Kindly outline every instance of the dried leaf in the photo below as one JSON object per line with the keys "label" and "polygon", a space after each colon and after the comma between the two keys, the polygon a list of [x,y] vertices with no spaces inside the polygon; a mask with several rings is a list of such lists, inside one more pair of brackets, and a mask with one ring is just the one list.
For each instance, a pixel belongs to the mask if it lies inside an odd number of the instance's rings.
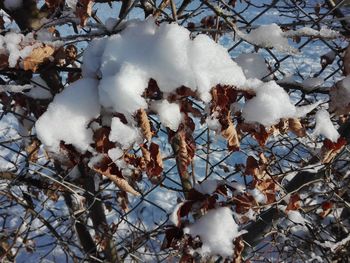
{"label": "dried leaf", "polygon": [[127,212],[128,210],[128,208],[129,202],[127,193],[124,191],[119,191],[117,194],[117,202],[119,206],[123,209],[123,211]]}
{"label": "dried leaf", "polygon": [[288,124],[289,128],[293,133],[299,137],[303,137],[306,136],[306,131],[302,125],[299,119],[295,118],[289,118],[288,120]]}
{"label": "dried leaf", "polygon": [[231,104],[235,102],[237,99],[238,91],[232,87],[231,86],[227,86],[217,85],[216,87],[212,89],[211,94],[212,96],[211,113],[216,112],[220,112],[223,116],[227,114],[230,110],[230,108]]}
{"label": "dried leaf", "polygon": [[328,201],[326,201],[322,203],[322,207],[321,205],[323,211],[320,214],[321,217],[324,218],[328,215],[329,215],[332,210],[333,205],[334,204]]}
{"label": "dried leaf", "polygon": [[38,152],[40,145],[40,143],[38,139],[33,139],[31,143],[26,147],[26,151],[29,157],[29,161],[33,162],[35,163],[38,159]]}
{"label": "dried leaf", "polygon": [[93,166],[93,170],[105,176],[111,180],[113,182],[122,190],[129,193],[133,194],[137,196],[141,194],[135,190],[123,177],[120,170],[119,169],[115,163],[107,156],[105,156],[101,161],[97,163]]}
{"label": "dried leaf", "polygon": [[160,151],[158,145],[154,143],[151,143],[149,148],[150,158],[150,159],[146,166],[146,172],[151,182],[157,184],[161,179],[161,175],[163,171],[163,163]]}
{"label": "dried leaf", "polygon": [[177,227],[172,226],[165,230],[165,238],[162,244],[161,249],[166,249],[174,246],[183,236],[183,230]]}
{"label": "dried leaf", "polygon": [[179,164],[179,168],[181,172],[187,171],[187,168],[191,161],[191,159],[189,156],[187,149],[187,145],[185,137],[185,133],[181,132],[179,134],[179,148],[177,152],[177,159]]}
{"label": "dried leaf", "polygon": [[191,263],[195,262],[195,261],[192,255],[187,254],[183,254],[179,262],[180,263]]}
{"label": "dried leaf", "polygon": [[246,163],[246,167],[245,172],[246,175],[251,175],[255,177],[260,173],[259,169],[259,165],[257,160],[253,157],[252,156],[248,156]]}
{"label": "dried leaf", "polygon": [[102,127],[95,131],[93,138],[95,142],[95,148],[98,152],[103,153],[108,153],[109,150],[115,147],[115,143],[111,142],[109,139],[110,130],[112,130],[108,127]]}
{"label": "dried leaf", "polygon": [[77,16],[80,20],[80,24],[81,26],[85,26],[88,18],[91,16],[92,11],[93,1],[91,0],[78,0],[76,7],[76,11],[75,12]]}
{"label": "dried leaf", "polygon": [[72,44],[68,45],[67,45],[65,49],[65,53],[66,59],[68,59],[70,63],[75,60],[76,60],[78,53],[76,46],[75,46]]}
{"label": "dried leaf", "polygon": [[152,132],[150,122],[148,118],[147,114],[144,109],[139,109],[136,115],[136,117],[137,121],[140,128],[145,139],[150,142],[152,137]]}
{"label": "dried leaf", "polygon": [[234,254],[234,263],[239,263],[243,262],[242,255],[244,248],[244,243],[242,238],[240,237],[239,237],[235,239],[234,243],[235,247]]}
{"label": "dried leaf", "polygon": [[255,183],[255,187],[266,196],[267,202],[265,203],[269,204],[272,203],[276,201],[276,194],[277,186],[273,179],[266,179],[264,180],[257,180]]}
{"label": "dried leaf", "polygon": [[227,140],[227,144],[229,151],[235,151],[239,150],[240,144],[237,132],[235,128],[231,119],[230,114],[228,114],[226,118],[222,120],[220,120],[222,127],[221,135]]}
{"label": "dried leaf", "polygon": [[300,197],[298,193],[296,193],[292,195],[291,196],[289,200],[289,202],[286,209],[286,212],[292,210],[298,210],[300,207]]}
{"label": "dried leaf", "polygon": [[54,54],[55,50],[52,46],[46,45],[42,46],[44,47],[39,47],[32,50],[31,54],[25,58],[23,62],[23,66],[24,70],[30,70],[34,72],[36,72],[41,64],[42,64]]}
{"label": "dried leaf", "polygon": [[237,206],[235,208],[237,213],[242,214],[244,214],[249,211],[249,209],[257,205],[257,203],[253,196],[250,195],[246,193],[244,193],[244,194],[236,196],[235,195],[232,199],[233,203]]}
{"label": "dried leaf", "polygon": [[8,57],[9,59],[8,55],[4,54],[0,54],[0,69],[4,69],[8,67]]}
{"label": "dried leaf", "polygon": [[341,151],[347,143],[346,139],[342,137],[340,137],[336,143],[333,142],[328,139],[325,139],[324,142],[323,146],[321,150],[321,159],[323,164],[326,164],[331,162],[335,156],[337,156]]}
{"label": "dried leaf", "polygon": [[144,97],[151,99],[158,100],[162,98],[162,92],[161,92],[157,83],[154,79],[150,79],[148,85],[147,89],[146,87],[144,94],[143,93]]}

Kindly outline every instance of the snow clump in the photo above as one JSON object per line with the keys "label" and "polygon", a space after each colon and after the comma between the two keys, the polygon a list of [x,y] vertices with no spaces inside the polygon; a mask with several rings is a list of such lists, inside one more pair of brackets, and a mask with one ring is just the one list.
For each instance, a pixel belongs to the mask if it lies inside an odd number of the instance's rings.
{"label": "snow clump", "polygon": [[220,255],[224,257],[228,257],[232,256],[234,252],[233,247],[233,243],[234,239],[240,236],[244,232],[239,232],[239,228],[237,224],[233,218],[232,213],[230,209],[226,207],[222,207],[208,211],[205,215],[200,218],[193,224],[185,228],[184,229],[184,233],[191,235],[193,237],[199,236],[202,242],[202,247],[197,251],[204,255]]}
{"label": "snow clump", "polygon": [[340,136],[338,132],[330,119],[330,115],[327,110],[322,109],[317,112],[315,116],[316,124],[316,126],[313,134],[314,136],[321,135],[334,142],[338,142],[337,141]]}
{"label": "snow clump", "polygon": [[[44,144],[53,151],[58,151],[60,142],[70,143],[81,151],[86,151],[92,142],[93,133],[88,124],[99,115],[119,113],[125,116],[123,123],[117,118],[113,118],[110,139],[118,144],[123,149],[128,148],[140,140],[141,136],[135,127],[134,120],[135,113],[140,109],[149,109],[158,114],[160,120],[164,126],[176,131],[182,120],[179,104],[165,100],[159,101],[144,97],[145,91],[151,79],[155,80],[164,99],[178,88],[184,86],[195,92],[204,103],[209,103],[211,99],[210,89],[218,84],[228,85],[242,89],[252,89],[256,93],[255,97],[247,101],[243,108],[243,116],[247,122],[257,122],[267,126],[277,123],[280,118],[299,117],[316,107],[312,106],[296,108],[291,102],[287,93],[273,81],[265,83],[257,79],[246,79],[242,69],[231,58],[226,49],[216,43],[206,35],[199,35],[191,39],[189,30],[176,24],[162,24],[158,27],[152,18],[142,22],[133,20],[125,23],[125,29],[119,34],[94,40],[90,44],[84,53],[82,71],[82,79],[74,83],[56,96],[46,112],[38,120],[36,126],[38,136]],[[246,70],[247,77],[262,77],[267,72],[265,64],[263,71],[253,74]],[[258,28],[256,33],[251,33],[260,35]],[[262,65],[263,59],[258,57]]]}
{"label": "snow clump", "polygon": [[300,107],[295,107],[290,100],[289,95],[278,85],[273,81],[271,81],[266,83],[262,83],[259,85],[254,84],[253,89],[256,93],[256,96],[246,102],[244,106],[242,111],[242,115],[246,122],[256,122],[261,124],[265,126],[270,126],[278,123],[281,118],[297,118],[303,116],[317,107],[318,103],[306,106]]}
{"label": "snow clump", "polygon": [[90,78],[85,78],[75,82],[58,95],[56,95],[53,101],[49,106],[47,110],[36,122],[36,129],[38,137],[46,146],[50,150],[54,152],[59,152],[60,141],[63,141],[68,144],[71,144],[81,151],[88,151],[89,145],[93,142],[92,138],[93,134],[92,130],[88,126],[89,122],[100,114],[100,106],[97,100],[98,96],[97,89],[98,80]]}

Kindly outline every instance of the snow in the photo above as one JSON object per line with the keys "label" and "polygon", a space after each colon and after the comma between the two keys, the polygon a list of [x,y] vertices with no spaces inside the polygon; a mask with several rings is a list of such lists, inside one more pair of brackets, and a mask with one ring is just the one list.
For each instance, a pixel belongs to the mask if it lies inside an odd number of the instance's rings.
{"label": "snow", "polygon": [[287,213],[288,219],[292,221],[294,223],[304,225],[309,222],[303,217],[301,213],[295,210],[289,210]]}
{"label": "snow", "polygon": [[119,74],[106,77],[102,78],[99,84],[100,104],[105,107],[113,109],[114,111],[122,113],[126,115],[132,115],[136,110],[141,109],[147,108],[147,104],[145,99],[142,96],[143,93],[148,84],[148,79],[146,73],[138,68],[131,64],[123,64],[120,70]]}
{"label": "snow", "polygon": [[275,81],[271,81],[266,83],[263,83],[259,86],[254,88],[255,93],[256,91],[256,96],[246,102],[244,106],[243,105],[242,115],[246,122],[256,122],[261,124],[265,126],[270,126],[278,123],[281,118],[287,118],[300,117],[306,114],[315,108],[319,104],[314,104],[296,108],[292,103],[288,95],[284,89],[277,85]]}
{"label": "snow", "polygon": [[13,10],[17,9],[21,7],[23,3],[22,0],[4,0],[4,4],[5,8],[10,9],[8,10]]}
{"label": "snow", "polygon": [[173,92],[182,85],[186,86],[199,93],[201,98],[207,102],[211,99],[209,91],[212,87],[219,83],[236,86],[244,84],[245,78],[241,69],[230,57],[226,49],[216,43],[205,35],[199,35],[193,40],[189,38],[190,33],[187,29],[175,24],[164,24],[156,26],[153,19],[150,18],[143,22],[135,21],[129,22],[127,27],[119,34],[111,36],[107,39],[94,41],[84,56],[83,76],[92,76],[100,73],[102,79],[99,85],[99,92],[102,105],[124,114],[133,114],[137,109],[146,107],[146,101],[141,96],[147,86],[150,78],[155,79],[161,91],[166,93]]}
{"label": "snow", "polygon": [[100,105],[98,104],[97,81],[94,79],[85,78],[77,81],[62,91],[60,94],[56,95],[53,101],[49,106],[47,110],[37,121],[35,125],[38,137],[50,151],[58,152],[59,150],[60,141],[63,141],[68,144],[71,144],[81,151],[86,151],[92,141],[92,130],[87,128],[87,126],[91,120],[99,115],[100,109]]}
{"label": "snow", "polygon": [[207,179],[199,184],[195,184],[194,187],[194,189],[203,194],[209,194],[209,195],[215,192],[215,191],[219,185],[220,181],[215,179]]}
{"label": "snow", "polygon": [[274,23],[266,25],[262,25],[257,28],[253,30],[248,34],[243,34],[242,37],[245,40],[255,45],[267,48],[274,48],[282,52],[291,53],[295,53],[298,51],[292,47],[288,44],[288,40],[281,29],[277,24]]}
{"label": "snow", "polygon": [[321,135],[334,142],[338,142],[337,141],[340,136],[338,132],[330,119],[330,115],[327,110],[321,109],[316,113],[315,118],[316,122],[316,126],[313,133],[314,136]]}
{"label": "snow", "polygon": [[270,73],[265,62],[265,60],[261,55],[254,53],[250,53],[252,54],[241,54],[236,58],[235,59],[236,63],[241,67],[247,79],[248,78],[254,78],[261,79],[266,76]]}
{"label": "snow", "polygon": [[121,148],[115,147],[117,148],[113,148],[108,151],[108,155],[111,159],[111,160],[115,161],[122,157],[124,153],[123,150],[119,149]]}
{"label": "snow", "polygon": [[237,223],[234,221],[231,210],[226,207],[221,207],[209,211],[203,216],[200,218],[193,224],[185,228],[184,229],[184,233],[191,235],[193,237],[199,236],[202,242],[202,247],[197,251],[204,255],[220,255],[224,257],[231,257],[234,251],[233,248],[233,243],[234,239],[242,234],[242,232],[239,232]]}
{"label": "snow", "polygon": [[315,243],[325,248],[328,248],[333,252],[337,251],[339,248],[345,246],[350,240],[350,235],[348,235],[348,236],[341,240],[337,242],[325,241],[322,243],[317,240],[316,239]]}
{"label": "snow", "polygon": [[158,103],[154,103],[152,107],[159,115],[161,123],[166,127],[170,128],[171,130],[175,131],[179,128],[178,127],[181,122],[182,118],[179,105],[175,103],[170,103],[166,100],[162,100],[162,102]]}
{"label": "snow", "polygon": [[258,203],[263,204],[267,203],[267,198],[259,189],[255,188],[253,189],[248,191],[248,193],[250,193]]}
{"label": "snow", "polygon": [[126,149],[133,145],[133,143],[134,143],[141,138],[138,129],[134,127],[132,127],[121,122],[119,118],[115,117],[113,119],[112,117],[111,129],[110,136],[109,134],[109,139],[114,142],[118,142],[124,150],[125,149]]}
{"label": "snow", "polygon": [[31,85],[27,84],[25,85],[0,85],[0,92],[7,92],[20,93],[24,91],[24,90],[31,89],[32,87]]}
{"label": "snow", "polygon": [[336,31],[328,28],[327,27],[323,27],[318,31],[309,27],[303,27],[296,30],[290,30],[286,32],[283,33],[285,37],[302,36],[314,37],[329,38],[336,38],[340,36],[339,32]]}

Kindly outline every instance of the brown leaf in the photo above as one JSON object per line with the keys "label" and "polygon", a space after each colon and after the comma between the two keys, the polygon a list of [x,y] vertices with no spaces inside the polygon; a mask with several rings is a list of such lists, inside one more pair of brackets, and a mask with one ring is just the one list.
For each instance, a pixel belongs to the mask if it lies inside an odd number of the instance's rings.
{"label": "brown leaf", "polygon": [[149,156],[146,157],[151,159],[146,163],[146,172],[151,182],[157,184],[161,179],[161,175],[163,171],[163,163],[160,151],[158,145],[152,142],[150,145],[149,150]]}
{"label": "brown leaf", "polygon": [[303,137],[306,136],[306,131],[302,125],[299,119],[295,118],[289,118],[288,121],[289,128],[293,133],[299,137]]}
{"label": "brown leaf", "polygon": [[342,137],[340,137],[336,143],[333,142],[328,139],[325,139],[321,151],[321,159],[323,164],[325,164],[330,163],[333,159],[344,147],[347,143],[346,139]]}
{"label": "brown leaf", "polygon": [[189,254],[183,254],[181,257],[180,261],[178,262],[181,263],[191,263],[195,262],[193,256]]}
{"label": "brown leaf", "polygon": [[255,187],[266,196],[267,202],[265,203],[269,204],[272,203],[276,201],[276,193],[277,187],[275,182],[271,179],[267,179],[263,180],[257,180],[255,183]]}
{"label": "brown leaf", "polygon": [[253,136],[258,142],[260,146],[264,146],[269,136],[269,133],[268,133],[263,125],[260,125],[258,130],[253,134]]}
{"label": "brown leaf", "polygon": [[154,79],[150,79],[148,85],[148,86],[145,90],[145,91],[143,95],[144,97],[156,100],[158,100],[162,98],[162,92],[161,92],[157,83]]}
{"label": "brown leaf", "polygon": [[40,145],[40,143],[38,139],[33,139],[31,143],[26,147],[26,151],[29,157],[29,161],[34,162],[36,162],[38,159],[38,152]]}
{"label": "brown leaf", "polygon": [[255,177],[260,173],[259,169],[259,165],[257,160],[253,157],[252,156],[248,156],[246,163],[246,167],[245,172],[246,175],[251,175]]}
{"label": "brown leaf", "polygon": [[161,249],[166,249],[172,247],[183,237],[183,230],[177,227],[172,226],[165,230],[165,237],[161,247]]}
{"label": "brown leaf", "polygon": [[25,58],[23,62],[23,66],[24,70],[30,70],[34,72],[36,72],[41,64],[42,64],[47,60],[54,54],[55,50],[52,46],[46,45],[44,45],[44,46],[33,49],[30,55]]}
{"label": "brown leaf", "polygon": [[78,50],[77,50],[76,46],[75,46],[72,44],[65,46],[65,53],[66,59],[68,59],[70,63],[75,60],[76,60],[78,54]]}
{"label": "brown leaf", "polygon": [[4,69],[8,67],[8,57],[9,59],[8,55],[4,54],[0,54],[0,69]]}
{"label": "brown leaf", "polygon": [[245,246],[244,245],[243,239],[240,237],[239,237],[235,239],[234,243],[235,247],[234,254],[234,259],[233,263],[239,263],[243,262],[242,255],[243,251]]}
{"label": "brown leaf", "polygon": [[129,202],[127,193],[124,191],[119,191],[117,194],[117,200],[118,204],[123,210],[123,211],[127,212],[128,210],[128,208]]}
{"label": "brown leaf", "polygon": [[139,109],[137,112],[136,117],[138,124],[141,129],[143,135],[145,139],[149,142],[151,141],[152,137],[152,132],[150,122],[148,118],[147,114],[144,109]]}
{"label": "brown leaf", "polygon": [[320,214],[321,217],[324,218],[332,211],[333,203],[329,202],[330,201],[326,201],[322,203],[322,207],[321,205],[323,211]]}
{"label": "brown leaf", "polygon": [[78,0],[76,7],[76,11],[75,12],[77,16],[80,20],[80,24],[81,26],[85,26],[88,18],[91,16],[92,11],[93,1],[91,0]]}
{"label": "brown leaf", "polygon": [[111,142],[109,139],[110,130],[112,130],[108,127],[102,127],[95,131],[93,138],[95,142],[95,148],[98,152],[103,153],[108,153],[109,150],[115,147],[115,143]]}
{"label": "brown leaf", "polygon": [[233,203],[237,206],[235,208],[237,213],[242,214],[243,214],[249,211],[250,208],[257,205],[257,203],[253,196],[250,195],[246,193],[244,193],[244,194],[233,197],[232,199]]}
{"label": "brown leaf", "polygon": [[111,180],[113,182],[122,190],[129,193],[133,194],[137,196],[141,194],[135,190],[123,177],[121,173],[121,172],[117,166],[108,156],[104,156],[102,160],[97,163],[93,166],[93,170],[105,176]]}
{"label": "brown leaf", "polygon": [[263,125],[259,125],[241,122],[240,121],[237,125],[237,129],[240,135],[242,135],[246,133],[250,134],[252,137],[256,139],[260,146],[264,146],[269,136],[269,131],[268,133]]}
{"label": "brown leaf", "polygon": [[187,168],[191,161],[191,159],[189,156],[187,149],[187,145],[185,137],[185,133],[181,132],[179,134],[179,148],[177,152],[177,157],[180,171],[184,172],[187,171]]}
{"label": "brown leaf", "polygon": [[300,197],[298,193],[295,193],[290,197],[289,202],[287,206],[286,211],[286,212],[292,210],[298,210],[300,207]]}
{"label": "brown leaf", "polygon": [[225,119],[220,119],[220,122],[222,126],[221,134],[227,141],[228,150],[231,151],[235,151],[239,150],[240,144],[237,132],[235,128],[231,119],[230,114],[228,114]]}
{"label": "brown leaf", "polygon": [[226,86],[218,85],[212,89],[211,93],[212,97],[211,112],[212,113],[216,111],[222,113],[220,114],[225,115],[229,112],[231,104],[235,102],[237,100],[237,96],[238,92],[233,87],[229,86]]}

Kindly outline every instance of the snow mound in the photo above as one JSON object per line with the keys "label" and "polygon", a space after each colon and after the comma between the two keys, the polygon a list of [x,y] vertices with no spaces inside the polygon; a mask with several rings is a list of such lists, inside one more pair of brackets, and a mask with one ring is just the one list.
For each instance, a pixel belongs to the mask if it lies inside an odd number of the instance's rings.
{"label": "snow mound", "polygon": [[147,104],[142,94],[148,84],[149,79],[155,79],[161,91],[165,93],[172,92],[183,85],[199,93],[201,98],[207,102],[211,99],[209,92],[211,88],[217,84],[222,84],[238,86],[244,83],[245,77],[241,69],[230,57],[226,49],[217,44],[206,35],[199,35],[194,40],[190,39],[190,31],[176,24],[163,24],[159,27],[155,25],[154,20],[150,18],[143,22],[133,21],[119,34],[106,38],[94,41],[87,50],[84,56],[83,76],[90,77],[103,77],[99,85],[100,101],[103,106],[125,114],[131,114],[140,108],[145,108]]}
{"label": "snow mound", "polygon": [[147,109],[151,104],[164,126],[176,131],[182,120],[179,104],[166,101],[156,102],[147,100],[143,95],[151,78],[155,80],[164,96],[182,86],[188,87],[197,93],[206,103],[211,100],[210,89],[218,84],[241,86],[246,80],[241,68],[232,60],[226,49],[216,43],[205,35],[200,35],[191,40],[189,30],[175,24],[164,24],[157,26],[151,17],[145,21],[129,21],[125,29],[119,34],[92,41],[84,54],[82,70],[83,79],[73,84],[56,97],[48,109],[38,121],[36,126],[39,138],[53,151],[59,150],[60,141],[73,144],[78,150],[86,151],[92,141],[92,132],[87,126],[90,120],[100,115],[100,105],[105,112],[116,112],[124,114],[129,123],[123,123],[115,117],[112,121],[110,139],[120,144],[121,148],[126,149],[139,140],[139,133],[133,125],[133,117],[138,109]]}
{"label": "snow mound", "polygon": [[338,142],[337,141],[340,136],[338,132],[330,119],[330,115],[327,111],[323,109],[318,111],[315,116],[316,124],[316,126],[313,134],[314,136],[321,135],[334,142]]}
{"label": "snow mound", "polygon": [[224,257],[229,257],[233,255],[234,249],[233,243],[234,239],[243,234],[243,232],[239,232],[237,223],[234,221],[231,210],[226,207],[222,207],[208,211],[205,215],[200,218],[193,224],[185,228],[184,227],[184,232],[194,237],[198,235],[203,243],[202,247],[197,251],[204,255],[220,255]]}
{"label": "snow mound", "polygon": [[255,45],[267,48],[274,48],[279,51],[283,52],[292,53],[297,53],[297,50],[288,44],[288,40],[281,29],[277,24],[273,23],[272,24],[259,26],[259,27],[253,30],[248,34],[243,34],[242,37],[245,40]]}
{"label": "snow mound", "polygon": [[265,126],[270,126],[278,123],[281,118],[295,118],[303,116],[317,107],[318,103],[306,106],[300,107],[295,107],[292,103],[287,92],[273,81],[268,82],[259,85],[254,85],[252,89],[256,92],[256,96],[246,102],[244,106],[242,111],[242,115],[246,122],[256,122],[261,124]]}
{"label": "snow mound", "polygon": [[87,127],[90,121],[98,116],[100,112],[100,106],[98,102],[97,84],[98,84],[97,80],[88,78],[77,81],[65,89],[60,94],[56,95],[53,101],[49,106],[47,111],[38,119],[35,125],[38,137],[46,146],[50,151],[59,152],[59,147],[61,140],[68,144],[71,144],[81,151],[86,151],[91,143],[93,142],[92,138],[93,134],[92,130]]}

